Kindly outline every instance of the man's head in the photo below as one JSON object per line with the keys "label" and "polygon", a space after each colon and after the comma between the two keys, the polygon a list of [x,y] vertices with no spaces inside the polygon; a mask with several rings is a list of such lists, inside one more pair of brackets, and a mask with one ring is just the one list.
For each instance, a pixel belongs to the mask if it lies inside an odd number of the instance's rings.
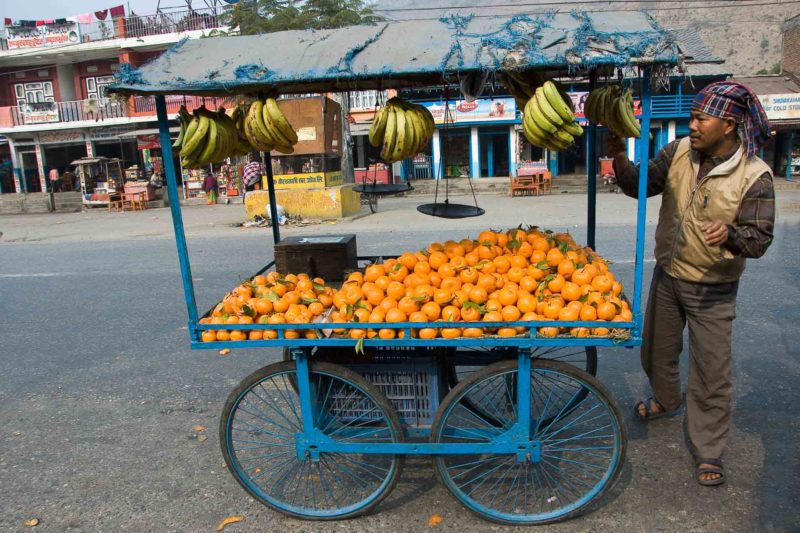
{"label": "man's head", "polygon": [[737,131],[742,140],[747,157],[752,157],[770,136],[770,127],[766,116],[756,95],[748,88],[741,84],[729,80],[708,85],[695,97],[691,107],[690,135],[693,148],[709,155],[719,155],[720,148],[732,145],[736,139]]}
{"label": "man's head", "polygon": [[712,156],[725,152],[728,148],[736,145],[738,124],[734,118],[720,118],[698,111],[692,111],[689,125],[691,146],[693,149]]}

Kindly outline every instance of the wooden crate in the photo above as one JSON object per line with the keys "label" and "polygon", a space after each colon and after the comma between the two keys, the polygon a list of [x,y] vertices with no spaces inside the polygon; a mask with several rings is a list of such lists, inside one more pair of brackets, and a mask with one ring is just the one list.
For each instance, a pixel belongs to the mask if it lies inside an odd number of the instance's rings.
{"label": "wooden crate", "polygon": [[276,265],[276,270],[282,274],[293,273],[306,273],[312,277],[321,277],[326,281],[343,281],[346,271],[357,270],[357,253],[356,236],[352,234],[344,235],[329,235],[297,236],[289,237],[279,242],[274,248]]}

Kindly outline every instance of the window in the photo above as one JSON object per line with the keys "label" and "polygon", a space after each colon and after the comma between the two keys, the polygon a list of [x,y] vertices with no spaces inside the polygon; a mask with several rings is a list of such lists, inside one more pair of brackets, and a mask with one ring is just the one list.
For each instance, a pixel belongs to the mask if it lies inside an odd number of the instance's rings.
{"label": "window", "polygon": [[380,96],[380,103],[386,102],[387,96],[385,91],[379,91],[372,90],[368,91],[350,92],[349,95],[350,109],[374,109],[377,105]]}
{"label": "window", "polygon": [[95,99],[101,102],[104,102],[106,98],[106,87],[115,81],[113,76],[99,76],[97,77],[87,77],[86,79],[87,99]]}
{"label": "window", "polygon": [[53,81],[47,81],[45,82],[33,82],[21,84],[14,84],[14,90],[15,96],[18,106],[22,107],[27,103],[50,102],[54,102]]}

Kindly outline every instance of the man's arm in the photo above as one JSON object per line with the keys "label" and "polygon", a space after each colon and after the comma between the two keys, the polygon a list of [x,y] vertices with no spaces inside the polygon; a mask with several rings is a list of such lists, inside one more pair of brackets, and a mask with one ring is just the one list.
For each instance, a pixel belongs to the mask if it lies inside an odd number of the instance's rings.
{"label": "man's arm", "polygon": [[767,171],[748,190],[743,198],[735,224],[727,224],[727,237],[723,245],[734,254],[749,258],[757,258],[763,256],[773,240],[775,213],[775,200],[773,183],[771,175]]}
{"label": "man's arm", "polygon": [[[609,148],[614,155],[613,164],[617,183],[625,194],[638,199],[639,165],[633,165],[627,158],[623,140],[615,137],[615,140],[609,139]],[[679,142],[677,139],[663,147],[653,159],[649,160],[648,171],[647,197],[651,197],[663,192],[667,180],[668,172]]]}

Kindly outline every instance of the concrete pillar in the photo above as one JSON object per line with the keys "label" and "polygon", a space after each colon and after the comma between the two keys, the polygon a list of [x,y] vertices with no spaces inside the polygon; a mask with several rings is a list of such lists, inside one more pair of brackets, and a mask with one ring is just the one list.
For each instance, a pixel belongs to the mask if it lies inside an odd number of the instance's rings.
{"label": "concrete pillar", "polygon": [[93,141],[90,139],[88,134],[86,134],[85,139],[85,143],[86,147],[87,157],[91,158],[94,157],[94,148]]}
{"label": "concrete pillar", "polygon": [[433,134],[432,143],[433,147],[432,152],[433,152],[432,157],[433,173],[434,179],[441,179],[441,156],[442,158],[441,149],[440,129],[435,129]]}
{"label": "concrete pillar", "polygon": [[357,160],[355,167],[363,168],[367,166],[367,163],[365,153],[365,142],[366,136],[360,135],[355,138],[356,142],[357,154]]}
{"label": "concrete pillar", "polygon": [[518,148],[519,144],[516,130],[513,125],[509,127],[509,172],[511,176],[516,177],[517,175],[517,168],[519,159]]}
{"label": "concrete pillar", "polygon": [[37,167],[40,183],[40,187],[42,192],[46,192],[48,190],[47,183],[46,164],[44,151],[42,146],[38,138],[37,138],[35,146],[35,151],[37,162]]}
{"label": "concrete pillar", "polygon": [[667,141],[668,143],[674,141],[676,138],[676,124],[674,120],[670,120],[668,123],[667,136]]}
{"label": "concrete pillar", "polygon": [[12,139],[9,136],[8,139],[12,168],[12,173],[14,178],[14,182],[15,192],[19,194],[23,192],[22,189],[20,177],[21,171],[20,172],[21,166],[19,159],[18,161],[19,154],[17,151],[16,146]]}
{"label": "concrete pillar", "polygon": [[479,144],[478,127],[471,127],[470,130],[470,178],[480,178],[480,157]]}

